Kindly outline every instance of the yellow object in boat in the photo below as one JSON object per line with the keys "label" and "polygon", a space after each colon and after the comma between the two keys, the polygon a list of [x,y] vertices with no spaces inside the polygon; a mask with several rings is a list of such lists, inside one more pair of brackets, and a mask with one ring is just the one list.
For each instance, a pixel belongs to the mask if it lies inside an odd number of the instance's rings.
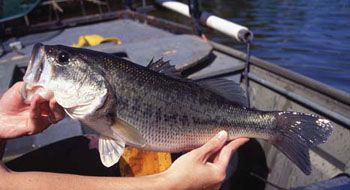
{"label": "yellow object in boat", "polygon": [[163,152],[155,152],[142,150],[130,147],[126,147],[124,153],[121,158],[119,162],[120,169],[121,175],[125,177],[150,175],[164,171],[170,167],[172,163],[171,154]]}
{"label": "yellow object in boat", "polygon": [[88,35],[80,36],[77,44],[73,44],[72,47],[79,48],[86,46],[94,46],[98,45],[102,43],[111,42],[117,44],[121,44],[121,40],[117,38],[105,38],[99,35],[94,34],[92,35]]}

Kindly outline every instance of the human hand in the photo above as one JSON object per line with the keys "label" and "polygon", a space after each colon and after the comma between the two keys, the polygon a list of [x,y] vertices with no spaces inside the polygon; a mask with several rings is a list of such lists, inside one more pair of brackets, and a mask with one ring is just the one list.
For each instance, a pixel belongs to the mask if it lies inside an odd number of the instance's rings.
{"label": "human hand", "polygon": [[228,165],[232,153],[238,149],[242,145],[250,139],[246,138],[239,138],[232,141],[226,145],[225,144],[228,138],[227,132],[222,131],[201,147],[190,152],[182,156],[176,160],[168,170],[163,173],[166,175],[172,189],[196,189],[207,190],[219,189],[222,183],[226,176],[226,169]]}
{"label": "human hand", "polygon": [[30,104],[26,104],[23,99],[21,95],[21,89],[24,83],[23,82],[19,82],[14,85],[1,97],[0,102],[0,139],[6,139],[18,137],[26,135],[31,135],[36,134],[41,132],[51,125],[52,123],[56,123],[64,118],[65,113],[62,107],[58,105],[54,99],[48,100],[50,101],[44,99],[38,95],[34,96]]}

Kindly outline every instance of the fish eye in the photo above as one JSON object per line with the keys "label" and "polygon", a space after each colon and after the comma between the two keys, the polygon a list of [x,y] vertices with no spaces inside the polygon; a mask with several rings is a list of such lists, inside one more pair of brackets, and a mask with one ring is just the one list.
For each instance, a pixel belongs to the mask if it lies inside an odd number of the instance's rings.
{"label": "fish eye", "polygon": [[63,64],[67,64],[69,60],[69,54],[66,52],[60,52],[58,55],[57,59],[59,63]]}

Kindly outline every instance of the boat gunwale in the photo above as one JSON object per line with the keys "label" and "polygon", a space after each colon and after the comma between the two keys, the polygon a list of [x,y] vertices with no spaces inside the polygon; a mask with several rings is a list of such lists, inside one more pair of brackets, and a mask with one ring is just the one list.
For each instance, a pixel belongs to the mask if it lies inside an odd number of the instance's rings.
{"label": "boat gunwale", "polygon": [[[338,89],[336,89],[328,85],[315,80],[297,73],[288,69],[286,69],[275,64],[266,61],[251,55],[250,59],[250,63],[256,66],[279,76],[290,80],[296,83],[328,96],[345,104],[350,105],[350,94]],[[213,46],[215,50],[222,52],[235,57],[243,61],[244,61],[246,57],[246,53],[240,51],[224,45],[211,41],[210,42]]]}

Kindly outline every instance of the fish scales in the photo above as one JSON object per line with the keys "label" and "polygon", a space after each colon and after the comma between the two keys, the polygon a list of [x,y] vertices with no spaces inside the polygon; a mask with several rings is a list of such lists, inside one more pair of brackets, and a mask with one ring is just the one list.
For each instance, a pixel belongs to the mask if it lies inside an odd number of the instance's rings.
{"label": "fish scales", "polygon": [[313,147],[325,142],[332,133],[332,124],[327,120],[314,115],[295,112],[281,111],[261,111],[244,107],[240,86],[221,79],[211,79],[204,81],[191,81],[182,77],[170,63],[159,60],[144,67],[112,55],[85,49],[72,48],[58,45],[50,46],[36,44],[33,49],[32,57],[24,78],[25,84],[22,90],[22,95],[28,103],[35,93],[47,99],[54,98],[64,108],[68,115],[90,127],[100,134],[99,143],[99,150],[102,163],[108,167],[114,165],[123,153],[125,145],[129,145],[149,150],[176,152],[193,149],[203,144],[221,130],[226,130],[231,140],[238,137],[258,138],[268,140],[278,149],[282,152],[307,175],[311,173],[311,165],[308,150]]}
{"label": "fish scales", "polygon": [[[111,73],[105,74],[117,80],[115,87],[116,97],[118,104],[116,108],[118,117],[134,126],[139,130],[150,146],[150,150],[165,151],[181,151],[199,146],[210,139],[214,134],[221,130],[227,130],[232,138],[239,136],[247,136],[262,137],[269,138],[264,134],[273,134],[273,129],[274,115],[266,113],[263,118],[261,113],[253,112],[245,108],[243,109],[231,102],[193,83],[189,82],[180,81],[133,64],[117,62],[115,63],[107,63],[104,70]],[[183,138],[187,136],[191,137],[194,136],[197,138]],[[249,126],[257,126],[253,129]]]}

